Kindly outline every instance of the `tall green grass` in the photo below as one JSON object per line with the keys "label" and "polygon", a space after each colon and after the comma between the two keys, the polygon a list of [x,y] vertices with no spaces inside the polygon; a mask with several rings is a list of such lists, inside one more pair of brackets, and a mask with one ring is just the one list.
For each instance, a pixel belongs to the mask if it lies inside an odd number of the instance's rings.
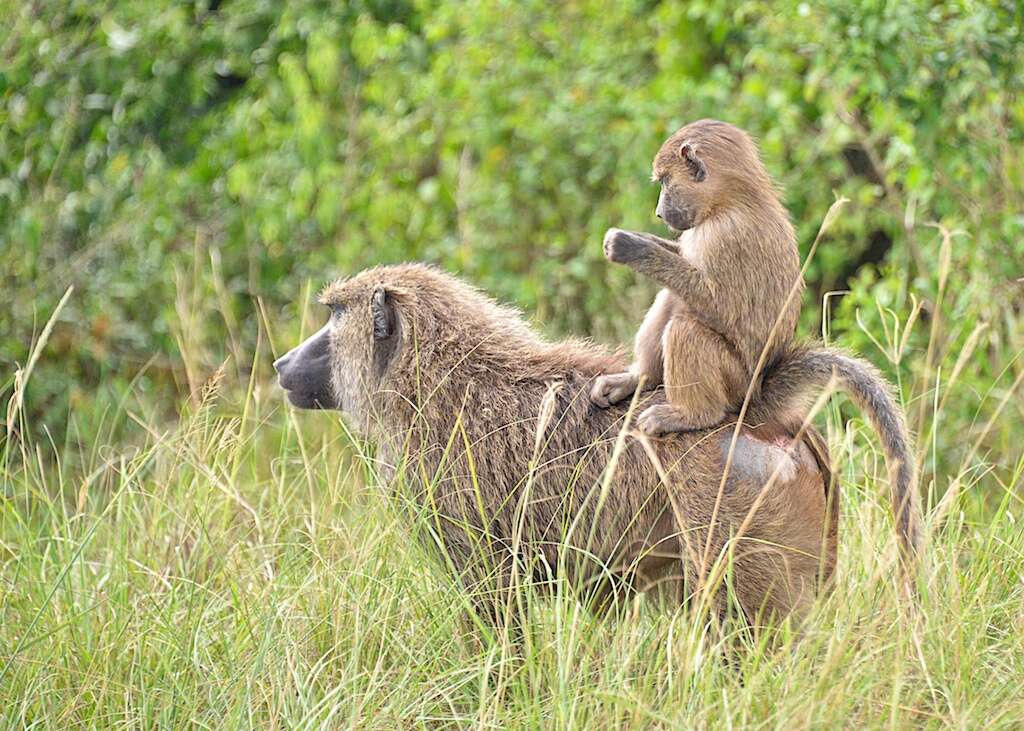
{"label": "tall green grass", "polygon": [[[873,728],[913,727],[1020,728],[1024,723],[1020,679],[1024,674],[1024,534],[1019,526],[1024,455],[972,449],[955,473],[934,474],[935,452],[958,441],[1006,443],[999,416],[1016,402],[1015,353],[998,353],[1007,365],[1003,380],[975,398],[979,428],[965,436],[943,433],[943,410],[968,352],[935,353],[916,377],[927,386],[909,406],[919,433],[931,535],[917,608],[901,597],[883,465],[869,429],[834,408],[825,419],[843,492],[838,580],[801,627],[784,626],[772,642],[709,634],[686,615],[639,600],[617,619],[594,617],[567,591],[543,597],[527,586],[520,596],[528,619],[525,641],[516,645],[467,621],[467,600],[413,532],[336,415],[292,412],[269,381],[268,356],[291,342],[265,320],[264,336],[248,377],[222,367],[183,404],[181,420],[167,425],[144,394],[130,391],[91,434],[70,429],[66,444],[32,439],[19,404],[28,368],[4,386],[10,397],[0,471],[0,714],[8,728],[162,727],[235,728]],[[134,439],[115,443],[107,437],[127,422]],[[900,350],[880,334],[878,342],[899,360]],[[45,358],[45,329],[36,350]]]}

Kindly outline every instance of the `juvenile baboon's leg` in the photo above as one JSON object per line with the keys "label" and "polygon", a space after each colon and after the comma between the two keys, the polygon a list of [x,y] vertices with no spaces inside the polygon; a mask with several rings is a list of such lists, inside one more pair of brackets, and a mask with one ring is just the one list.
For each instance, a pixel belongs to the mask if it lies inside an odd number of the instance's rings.
{"label": "juvenile baboon's leg", "polygon": [[707,428],[721,423],[729,411],[743,395],[747,381],[744,370],[738,358],[722,337],[689,317],[677,317],[670,322],[665,334],[665,390],[668,403],[651,406],[640,415],[637,423],[639,430],[654,437],[666,433]]}
{"label": "juvenile baboon's leg", "polygon": [[642,380],[644,388],[655,388],[663,382],[663,366],[662,335],[672,314],[671,294],[667,291],[661,291],[645,317],[636,335],[634,347],[634,362],[628,371],[620,373],[602,375],[595,382],[590,395],[592,401],[602,409],[631,397]]}

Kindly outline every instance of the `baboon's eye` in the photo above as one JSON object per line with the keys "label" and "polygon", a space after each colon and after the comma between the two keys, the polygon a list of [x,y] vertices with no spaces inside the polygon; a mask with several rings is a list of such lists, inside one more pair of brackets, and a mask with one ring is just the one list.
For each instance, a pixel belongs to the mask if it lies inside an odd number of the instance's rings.
{"label": "baboon's eye", "polygon": [[331,303],[327,303],[327,305],[330,310],[332,317],[337,316],[343,313],[345,309],[345,304],[337,302],[333,302]]}

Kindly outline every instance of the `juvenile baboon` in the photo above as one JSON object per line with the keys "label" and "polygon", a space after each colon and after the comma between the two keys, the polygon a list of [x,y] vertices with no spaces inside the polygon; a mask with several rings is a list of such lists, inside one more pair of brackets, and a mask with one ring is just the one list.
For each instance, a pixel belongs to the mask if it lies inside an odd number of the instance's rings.
{"label": "juvenile baboon", "polygon": [[[889,385],[869,363],[838,350],[793,344],[803,286],[794,230],[752,139],[740,129],[720,121],[702,120],[683,127],[664,144],[654,160],[654,178],[662,184],[656,214],[681,235],[673,242],[651,234],[609,229],[603,243],[609,260],[627,265],[663,286],[636,336],[634,364],[626,371],[597,378],[590,398],[602,408],[630,397],[641,382],[647,387],[665,386],[667,403],[652,404],[637,419],[638,428],[651,435],[711,426],[739,410],[752,383],[749,424],[761,419],[778,419],[791,429],[802,421],[809,399],[832,379],[866,412],[881,437],[890,472],[890,487],[904,559],[911,559],[919,550],[918,506],[911,443],[900,408],[892,398]],[[768,367],[756,372],[763,353]]]}
{"label": "juvenile baboon", "polygon": [[711,427],[739,409],[763,349],[772,353],[792,340],[800,311],[799,291],[803,287],[795,232],[753,140],[743,131],[722,121],[700,120],[681,128],[664,143],[653,161],[653,179],[662,185],[655,214],[680,236],[675,242],[649,234],[610,229],[603,240],[606,257],[649,276],[663,287],[636,334],[634,364],[625,372],[599,377],[590,396],[601,407],[630,397],[641,382],[649,389],[664,384],[668,403],[651,406],[638,418],[637,427],[651,435]]}
{"label": "juvenile baboon", "polygon": [[[655,587],[678,603],[689,601],[698,586],[712,583],[710,565],[731,559],[730,579],[736,604],[728,605],[724,589],[705,592],[719,615],[730,605],[750,621],[802,612],[834,567],[836,532],[827,455],[813,430],[794,442],[794,433],[773,421],[740,431],[727,480],[721,482],[732,430],[687,432],[644,444],[623,432],[626,407],[594,408],[587,395],[595,377],[622,363],[589,343],[573,340],[551,343],[540,338],[515,311],[499,305],[460,280],[422,264],[375,268],[327,287],[320,300],[332,310],[327,326],[274,363],[282,386],[295,406],[343,410],[354,430],[376,443],[378,464],[408,504],[424,514],[431,533],[483,612],[499,623],[511,589],[525,581],[544,586],[559,576],[599,603]],[[647,403],[662,403],[662,394],[648,394]],[[621,437],[621,453],[612,456]]]}

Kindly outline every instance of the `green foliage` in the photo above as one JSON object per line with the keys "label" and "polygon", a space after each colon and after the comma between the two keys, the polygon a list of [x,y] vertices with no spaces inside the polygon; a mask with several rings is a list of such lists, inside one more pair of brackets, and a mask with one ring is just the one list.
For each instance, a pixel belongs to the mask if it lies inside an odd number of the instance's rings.
{"label": "green foliage", "polygon": [[[258,297],[270,312],[293,316],[308,288],[372,264],[412,259],[436,262],[525,308],[552,329],[625,342],[651,296],[650,285],[603,261],[599,241],[608,225],[653,229],[654,188],[647,182],[650,159],[664,137],[683,122],[704,116],[724,117],[754,131],[782,185],[805,247],[835,194],[853,201],[810,268],[803,330],[813,336],[825,292],[850,289],[852,294],[829,301],[831,334],[884,365],[896,358],[878,350],[864,331],[881,332],[886,310],[906,320],[915,300],[924,303],[921,322],[940,316],[948,324],[936,359],[923,364],[926,327],[913,332],[902,355],[914,398],[929,398],[923,372],[960,348],[979,322],[988,325],[965,377],[983,395],[1024,342],[1020,327],[1024,186],[1021,13],[1012,3],[918,2],[803,3],[505,2],[232,2],[164,3],[153,1],[108,5],[84,2],[7,5],[12,28],[3,48],[0,82],[0,253],[9,305],[0,314],[0,357],[6,367],[23,364],[34,332],[69,283],[77,287],[31,385],[30,410],[58,437],[69,414],[88,432],[96,428],[108,403],[134,387],[173,404],[168,388],[193,393],[227,355],[242,378],[256,343]],[[937,312],[939,232],[930,222],[968,233],[953,239],[946,296]],[[968,428],[981,401],[976,399],[957,415],[957,427]]]}
{"label": "green foliage", "polygon": [[[35,404],[54,422],[82,392],[61,393],[70,373],[84,391],[157,358],[145,381],[186,383],[176,362],[172,303],[197,251],[203,258],[196,296],[206,302],[203,329],[187,337],[217,365],[229,320],[241,322],[246,346],[254,344],[255,295],[274,308],[293,305],[302,287],[379,262],[424,258],[458,271],[561,330],[626,338],[650,291],[601,258],[600,236],[609,225],[656,228],[647,167],[660,141],[680,123],[706,115],[727,118],[758,134],[769,166],[783,185],[805,244],[836,192],[855,203],[809,272],[816,296],[849,283],[867,265],[893,283],[890,307],[906,309],[908,295],[935,297],[937,236],[927,220],[970,231],[953,253],[958,292],[994,291],[991,303],[956,302],[993,324],[1005,299],[1020,303],[1022,171],[1021,12],[1013,3],[919,2],[801,3],[507,2],[229,2],[165,3],[153,1],[109,5],[79,1],[43,5],[9,2],[4,15],[11,19],[0,77],[0,242],[10,306],[0,316],[1,348],[7,365],[24,358],[34,323],[73,281],[79,290],[55,338],[60,370],[37,374]],[[859,302],[852,301],[837,312],[845,331]],[[815,297],[808,297],[807,328],[814,330]],[[213,291],[213,255],[224,291]]]}

